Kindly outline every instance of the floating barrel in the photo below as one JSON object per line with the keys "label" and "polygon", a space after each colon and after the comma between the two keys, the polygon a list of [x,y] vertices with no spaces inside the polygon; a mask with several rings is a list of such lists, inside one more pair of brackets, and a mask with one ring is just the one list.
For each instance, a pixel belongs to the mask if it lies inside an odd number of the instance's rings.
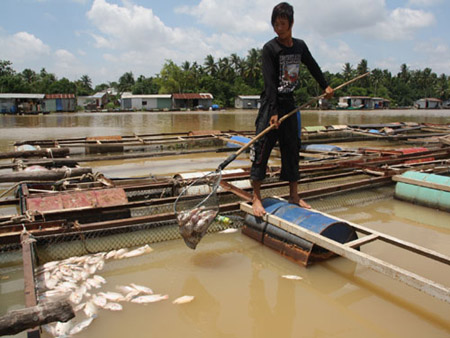
{"label": "floating barrel", "polygon": [[[206,175],[212,172],[201,171],[203,172],[181,173],[176,174],[173,178],[178,181],[183,180],[189,180],[194,181],[201,178]],[[206,184],[198,184],[190,187],[188,191],[184,191],[185,195],[201,195],[210,193],[210,187]],[[247,179],[242,180],[238,180],[230,181],[233,185],[241,189],[243,189],[251,187],[251,182]],[[222,171],[222,175],[245,173],[243,169],[228,169]],[[184,190],[184,186],[175,185],[173,192],[174,196],[178,196]],[[222,192],[224,190],[220,185],[216,192]]]}
{"label": "floating barrel", "polygon": [[246,137],[240,136],[233,136],[229,139],[232,141],[235,141],[233,142],[227,142],[226,146],[229,148],[240,148],[251,141],[251,139]]}
{"label": "floating barrel", "polygon": [[443,176],[439,175],[422,173],[414,171],[407,171],[395,179],[397,182],[394,196],[399,199],[421,205],[446,211],[450,211],[450,177]]}
{"label": "floating barrel", "polygon": [[[275,250],[301,264],[308,265],[315,261],[319,261],[327,259],[333,256],[333,253],[310,242],[249,214],[245,217],[245,225],[243,229],[243,233],[252,238]],[[266,198],[262,202],[266,212],[270,213],[287,221],[341,243],[345,243],[357,239],[357,235],[355,231],[351,226],[344,222],[336,220],[311,210],[302,208],[297,205],[288,203],[287,201],[275,198]]]}
{"label": "floating barrel", "polygon": [[305,151],[314,152],[335,152],[340,151],[343,149],[339,147],[334,145],[324,144],[311,144],[303,147],[301,147],[305,149]]}

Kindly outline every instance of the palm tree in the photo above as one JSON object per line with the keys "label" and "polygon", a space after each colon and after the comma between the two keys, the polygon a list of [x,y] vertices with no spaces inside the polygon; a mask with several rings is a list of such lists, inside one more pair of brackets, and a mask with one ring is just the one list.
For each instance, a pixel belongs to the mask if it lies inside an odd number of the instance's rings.
{"label": "palm tree", "polygon": [[343,74],[344,81],[349,81],[350,79],[354,77],[354,71],[350,63],[345,63],[343,67]]}
{"label": "palm tree", "polygon": [[215,62],[214,57],[210,54],[206,56],[204,64],[204,69],[206,73],[212,76],[216,75],[217,71],[217,66]]}
{"label": "palm tree", "polygon": [[256,87],[257,82],[261,76],[262,63],[261,62],[261,49],[252,48],[248,53],[247,57],[244,64],[244,76],[247,80],[249,84]]}

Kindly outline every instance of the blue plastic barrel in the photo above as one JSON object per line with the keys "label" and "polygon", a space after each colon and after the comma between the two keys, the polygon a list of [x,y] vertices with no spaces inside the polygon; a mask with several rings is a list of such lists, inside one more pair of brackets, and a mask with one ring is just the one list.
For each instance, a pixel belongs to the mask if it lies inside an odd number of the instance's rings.
{"label": "blue plastic barrel", "polygon": [[[266,212],[270,213],[287,221],[341,243],[345,243],[357,239],[356,231],[347,223],[333,219],[322,214],[311,210],[302,208],[295,204],[291,204],[284,200],[273,198],[266,198],[262,202]],[[252,228],[249,232],[252,238],[256,239],[288,256],[286,249],[295,245],[299,252],[295,253],[300,261],[305,265],[309,264],[313,261],[324,260],[334,255],[327,250],[319,247],[310,242],[251,215],[247,215],[245,219],[246,226]]]}
{"label": "blue plastic barrel", "polygon": [[343,149],[339,147],[334,145],[322,144],[309,144],[311,145],[307,145],[304,147],[305,151],[316,152],[329,152],[340,151]]}
{"label": "blue plastic barrel", "polygon": [[[407,171],[400,176],[406,178],[413,180],[411,183],[397,182],[394,196],[398,199],[421,205],[446,211],[450,211],[450,192],[443,190],[426,187],[419,185],[421,181],[422,182],[434,183],[441,186],[450,187],[450,177],[440,175],[423,173],[412,171]],[[419,184],[413,184],[416,180]]]}
{"label": "blue plastic barrel", "polygon": [[[240,136],[233,136],[229,139],[235,141],[245,144],[246,144],[251,141],[251,139],[246,137]],[[226,146],[230,148],[239,148],[243,146],[241,145],[236,143],[230,142],[228,142]]]}

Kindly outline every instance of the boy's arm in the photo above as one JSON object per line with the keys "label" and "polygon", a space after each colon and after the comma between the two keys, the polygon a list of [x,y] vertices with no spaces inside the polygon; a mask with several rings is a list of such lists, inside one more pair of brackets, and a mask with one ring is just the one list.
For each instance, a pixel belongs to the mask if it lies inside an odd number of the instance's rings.
{"label": "boy's arm", "polygon": [[278,81],[276,71],[276,59],[274,51],[268,46],[270,45],[265,45],[262,51],[262,70],[264,82],[264,92],[269,105],[269,116],[278,115],[277,106],[277,89]]}
{"label": "boy's arm", "polygon": [[314,78],[319,84],[323,90],[330,88],[321,70],[321,69],[311,54],[307,46],[305,44],[305,50],[302,56],[302,61],[306,66],[311,74]]}

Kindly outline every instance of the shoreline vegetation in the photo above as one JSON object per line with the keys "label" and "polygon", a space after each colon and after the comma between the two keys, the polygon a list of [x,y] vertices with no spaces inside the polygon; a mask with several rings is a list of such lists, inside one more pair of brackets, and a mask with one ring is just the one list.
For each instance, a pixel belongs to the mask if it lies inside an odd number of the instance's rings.
{"label": "shoreline vegetation", "polygon": [[[148,77],[140,75],[136,78],[131,71],[125,73],[115,81],[94,85],[88,74],[82,75],[79,80],[71,81],[64,77],[60,79],[43,68],[38,72],[27,68],[20,72],[16,71],[9,60],[0,60],[0,93],[34,93],[57,94],[74,94],[78,96],[90,96],[97,92],[112,89],[113,96],[106,110],[111,111],[117,110],[121,94],[125,92],[136,94],[211,93],[214,98],[214,103],[224,108],[234,107],[234,98],[239,95],[259,95],[263,88],[263,82],[261,68],[261,49],[252,48],[244,58],[236,54],[216,59],[211,55],[206,56],[202,65],[195,62],[184,61],[180,66],[167,59],[159,74]],[[330,102],[332,106],[336,105],[339,96],[358,96],[381,97],[390,101],[390,109],[400,108],[405,109],[411,108],[418,99],[425,98],[437,98],[444,102],[450,99],[450,77],[445,74],[438,75],[429,68],[421,70],[412,70],[405,64],[400,65],[397,75],[385,69],[376,68],[370,69],[367,60],[363,59],[355,66],[345,62],[340,73],[323,72],[331,87],[336,87],[354,77],[370,71],[369,76],[341,90]],[[320,95],[322,91],[305,67],[301,67],[299,88],[294,93],[297,102],[305,102],[311,97]]]}

